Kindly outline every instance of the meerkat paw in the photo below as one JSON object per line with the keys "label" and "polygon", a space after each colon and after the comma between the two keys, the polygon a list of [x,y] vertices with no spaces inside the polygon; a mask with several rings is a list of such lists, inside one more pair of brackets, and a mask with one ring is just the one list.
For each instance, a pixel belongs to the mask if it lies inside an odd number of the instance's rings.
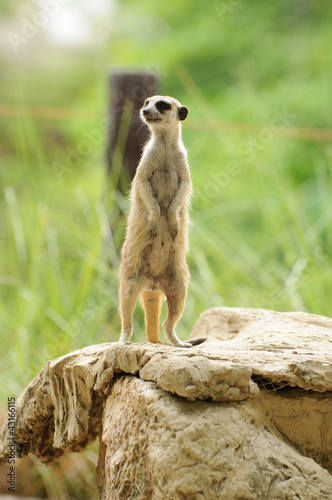
{"label": "meerkat paw", "polygon": [[157,234],[157,224],[155,222],[151,222],[148,224],[149,238],[150,241],[156,238]]}
{"label": "meerkat paw", "polygon": [[130,341],[130,337],[131,335],[125,332],[121,333],[121,334],[120,338],[118,342],[119,343],[123,344],[128,342]]}
{"label": "meerkat paw", "polygon": [[190,348],[194,346],[191,343],[187,342],[181,342],[181,341],[176,344],[174,344],[175,347],[188,348]]}
{"label": "meerkat paw", "polygon": [[172,240],[174,241],[179,231],[179,227],[178,223],[173,223],[175,224],[169,224],[170,234]]}

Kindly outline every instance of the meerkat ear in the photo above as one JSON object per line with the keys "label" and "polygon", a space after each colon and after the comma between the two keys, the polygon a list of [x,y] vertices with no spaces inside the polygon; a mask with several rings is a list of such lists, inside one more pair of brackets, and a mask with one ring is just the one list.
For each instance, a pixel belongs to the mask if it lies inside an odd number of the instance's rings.
{"label": "meerkat ear", "polygon": [[178,111],[178,116],[180,120],[184,120],[186,119],[189,112],[188,108],[185,106],[181,106]]}

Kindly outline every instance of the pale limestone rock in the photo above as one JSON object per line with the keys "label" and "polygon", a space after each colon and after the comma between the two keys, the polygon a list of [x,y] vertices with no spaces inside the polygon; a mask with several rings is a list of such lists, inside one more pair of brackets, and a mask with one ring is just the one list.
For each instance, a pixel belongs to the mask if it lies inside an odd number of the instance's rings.
{"label": "pale limestone rock", "polygon": [[[210,341],[199,346],[200,352],[212,351],[212,338],[222,340],[216,349],[219,355],[223,351],[223,359],[251,367],[253,374],[280,384],[284,383],[294,387],[297,386],[307,390],[323,391],[332,391],[332,319],[301,313],[279,313],[271,311],[250,309],[215,308],[207,311],[199,318],[189,338],[200,336],[208,336]],[[213,332],[213,336],[208,334],[209,331]]]}
{"label": "pale limestone rock", "polygon": [[187,402],[183,399],[175,398],[160,389],[153,383],[148,383],[134,377],[123,377],[114,384],[107,400],[103,420],[103,433],[102,438],[106,451],[99,465],[101,499],[138,499],[170,500],[183,499],[208,499],[233,500],[278,499],[327,500],[332,498],[332,477],[311,459],[303,456],[284,440],[275,429],[259,399],[238,403]]}
{"label": "pale limestone rock", "polygon": [[200,337],[211,337],[223,340],[228,340],[234,337],[246,326],[254,320],[267,317],[272,315],[275,319],[287,318],[295,321],[299,321],[306,324],[311,325],[321,326],[332,330],[332,319],[330,318],[303,312],[278,312],[264,309],[246,308],[217,307],[206,310],[198,319],[188,339]]}
{"label": "pale limestone rock", "polygon": [[235,400],[239,401],[258,394],[259,390],[256,384],[252,383],[250,379],[252,374],[251,369],[235,363],[227,361],[222,363],[217,359],[207,357],[198,355],[189,357],[181,352],[178,356],[164,355],[154,356],[139,372],[140,378],[147,380],[152,380],[157,382],[158,386],[169,392],[182,396],[191,401],[210,398],[214,401],[231,401]]}
{"label": "pale limestone rock", "polygon": [[[199,319],[190,338],[208,336],[204,344],[186,350],[167,345],[108,343],[85,348],[49,362],[17,400],[16,438],[19,456],[32,452],[44,462],[52,463],[65,452],[81,450],[99,434],[104,422],[100,453],[99,476],[104,498],[163,498],[195,499],[203,498],[248,499],[253,498],[310,500],[331,497],[332,447],[332,319],[301,313],[279,313],[264,310],[220,308],[205,312]],[[6,424],[0,432],[0,463],[8,459]],[[138,493],[128,497],[125,493],[135,487]],[[109,494],[103,486],[105,479],[115,481],[108,484]],[[219,497],[209,497],[211,491],[221,492]],[[103,405],[106,400],[106,413],[102,420]]]}
{"label": "pale limestone rock", "polygon": [[298,450],[302,452],[305,456],[311,457],[325,468],[332,474],[332,397],[331,393],[315,393],[297,389],[285,389],[281,391],[261,391],[260,397],[254,401],[261,405],[261,409],[269,418],[278,432],[284,436],[288,442],[294,444]]}

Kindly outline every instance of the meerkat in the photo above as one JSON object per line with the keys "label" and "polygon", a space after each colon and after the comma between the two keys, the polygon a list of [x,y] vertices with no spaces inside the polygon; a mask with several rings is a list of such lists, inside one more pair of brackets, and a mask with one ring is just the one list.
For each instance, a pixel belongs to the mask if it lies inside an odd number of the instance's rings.
{"label": "meerkat", "polygon": [[145,314],[146,337],[149,342],[162,343],[159,337],[159,320],[163,297],[167,299],[168,313],[163,325],[165,335],[174,346],[183,347],[192,347],[206,339],[199,339],[189,342],[181,342],[175,331],[175,327],[184,310],[190,273],[186,260],[186,255],[188,248],[189,208],[192,186],[186,151],[181,138],[181,121],[185,120],[188,114],[188,108],[175,99],[167,96],[154,96],[147,99],[140,111],[141,120],[149,127],[151,135],[145,146],[132,183],[130,194],[130,210],[128,218],[125,240],[121,250],[119,304],[122,328],[119,342],[124,343],[129,341],[133,331],[132,318],[138,297],[140,296]]}

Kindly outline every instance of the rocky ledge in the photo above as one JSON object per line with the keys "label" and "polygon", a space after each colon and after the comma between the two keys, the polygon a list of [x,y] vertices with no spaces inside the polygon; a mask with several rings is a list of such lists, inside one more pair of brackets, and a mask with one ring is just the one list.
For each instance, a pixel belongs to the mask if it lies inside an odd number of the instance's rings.
{"label": "rocky ledge", "polygon": [[[304,313],[280,313],[259,309],[215,308],[207,311],[199,318],[189,338],[207,337],[206,342],[190,349],[182,349],[167,345],[106,343],[85,348],[49,362],[17,400],[16,442],[19,457],[31,452],[44,462],[50,464],[67,452],[80,450],[100,435],[100,454],[97,478],[102,499],[244,499],[331,499],[332,492],[332,319]],[[9,454],[6,423],[0,435],[0,461],[7,462]]]}

